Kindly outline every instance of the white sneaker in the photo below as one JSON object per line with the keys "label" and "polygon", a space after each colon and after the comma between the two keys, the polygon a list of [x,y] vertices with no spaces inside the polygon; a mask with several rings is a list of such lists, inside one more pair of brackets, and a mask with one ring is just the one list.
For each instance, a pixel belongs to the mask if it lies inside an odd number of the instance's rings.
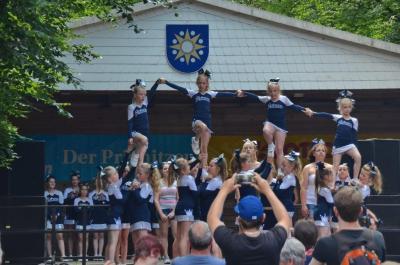
{"label": "white sneaker", "polygon": [[171,264],[171,259],[170,261],[169,257],[166,257],[164,260],[164,264]]}
{"label": "white sneaker", "polygon": [[194,154],[199,155],[200,151],[199,139],[198,141],[196,138],[197,137],[192,137],[191,140],[191,144],[192,150]]}
{"label": "white sneaker", "polygon": [[280,168],[279,168],[277,173],[277,177],[278,176],[284,177],[284,174]]}
{"label": "white sneaker", "polygon": [[268,144],[267,155],[269,157],[274,157],[275,150],[275,146],[272,142],[272,144]]}
{"label": "white sneaker", "polygon": [[132,167],[136,167],[138,163],[139,157],[139,153],[138,153],[135,151],[134,150],[131,154],[130,160],[130,164]]}

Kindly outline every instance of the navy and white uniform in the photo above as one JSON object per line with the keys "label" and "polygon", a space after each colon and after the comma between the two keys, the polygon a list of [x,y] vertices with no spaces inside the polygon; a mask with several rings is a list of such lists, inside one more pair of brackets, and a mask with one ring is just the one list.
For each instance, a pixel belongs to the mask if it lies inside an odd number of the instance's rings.
{"label": "navy and white uniform", "polygon": [[89,197],[83,198],[77,197],[74,201],[74,208],[76,212],[76,229],[79,230],[83,230],[83,225],[85,221],[84,218],[84,207],[86,207],[86,214],[86,229],[91,229],[91,225],[92,215],[91,217],[92,211],[92,207],[87,207],[88,206],[93,206],[93,202]]}
{"label": "navy and white uniform", "polygon": [[[78,193],[79,189],[75,189],[71,187],[69,187],[64,190],[64,204],[66,205],[73,206],[74,204],[74,199],[78,197]],[[64,224],[69,225],[74,225],[75,223],[76,217],[76,213],[73,207],[67,207],[66,210],[66,214],[64,222]]]}
{"label": "navy and white uniform", "polygon": [[[90,192],[88,197],[92,200],[94,206],[92,210],[92,214],[91,229],[106,229],[107,227],[107,213],[108,209],[107,205],[109,205],[109,198],[108,194],[104,191],[99,191],[98,193],[95,189],[94,191]],[[96,206],[100,206],[101,207],[96,207]]]}
{"label": "navy and white uniform", "polygon": [[107,188],[107,192],[109,197],[110,205],[110,207],[108,213],[108,218],[107,222],[109,230],[120,230],[121,228],[121,215],[122,217],[124,203],[122,194],[120,188],[122,181],[120,178],[119,180],[114,183],[109,184]]}
{"label": "navy and white uniform", "polygon": [[336,122],[337,126],[336,133],[333,145],[333,149],[332,154],[340,154],[344,153],[353,148],[356,148],[358,128],[359,126],[358,119],[353,117],[348,119],[344,119],[342,115],[336,114],[332,114],[324,112],[318,112],[313,115],[323,118],[330,119]]}
{"label": "navy and white uniform", "polygon": [[200,204],[200,218],[201,220],[206,222],[207,218],[208,212],[222,185],[222,180],[220,176],[216,176],[210,180],[202,183],[199,186],[198,190],[199,194],[198,193]]}
{"label": "navy and white uniform", "polygon": [[157,81],[152,87],[148,94],[141,105],[138,105],[134,102],[128,106],[128,138],[135,137],[139,133],[147,137],[149,133],[149,122],[147,110],[150,105],[153,98],[155,92],[158,86]]}
{"label": "navy and white uniform", "polygon": [[194,110],[193,118],[192,122],[192,126],[194,126],[195,121],[199,120],[203,122],[211,131],[212,126],[211,117],[211,100],[214,98],[229,97],[233,97],[237,94],[230,92],[225,92],[207,91],[203,93],[194,91],[194,90],[184,88],[172,83],[167,81],[166,84],[172,88],[175,89],[188,96],[192,99]]}
{"label": "navy and white uniform", "polygon": [[151,231],[151,215],[149,207],[149,201],[152,191],[150,184],[146,182],[141,183],[139,188],[130,191],[128,198],[128,209],[130,213],[130,217],[131,231],[142,230],[146,230]]}
{"label": "navy and white uniform", "polygon": [[329,227],[330,225],[330,220],[332,216],[332,212],[334,203],[333,197],[331,192],[328,187],[323,187],[318,191],[317,198],[317,207],[315,213],[314,211],[314,216],[315,224],[318,226],[325,227]]}
{"label": "navy and white uniform", "polygon": [[293,198],[294,200],[294,188],[295,190],[297,184],[296,182],[296,178],[293,174],[289,174],[285,176],[280,180],[276,180],[275,178],[275,184],[273,188],[273,190],[277,197],[282,203],[285,207],[288,212],[290,217],[293,217],[295,210],[294,203]]}
{"label": "navy and white uniform", "polygon": [[287,108],[295,110],[300,112],[305,110],[305,108],[299,105],[294,104],[287,96],[280,95],[277,101],[272,101],[270,96],[259,96],[248,92],[244,92],[250,99],[259,101],[266,105],[267,121],[264,122],[264,124],[269,123],[273,125],[277,129],[282,132],[287,133],[286,118],[286,110]]}
{"label": "navy and white uniform", "polygon": [[148,207],[149,205],[151,224],[152,229],[158,229],[160,228],[159,224],[159,220],[156,209],[154,202],[154,191],[152,190],[151,189],[149,201]]}
{"label": "navy and white uniform", "polygon": [[195,215],[194,215],[196,208],[197,204],[198,192],[194,177],[190,175],[180,176],[177,183],[178,195],[179,198],[175,210],[175,217],[178,222],[183,221],[195,221]]}
{"label": "navy and white uniform", "polygon": [[[48,229],[52,229],[51,217],[53,214],[56,216],[55,225],[55,229],[58,230],[62,230],[64,227],[62,208],[54,207],[49,207],[47,211],[47,221],[46,228]],[[52,192],[44,191],[44,196],[47,202],[47,205],[52,206],[59,205],[63,205],[64,203],[64,197],[61,191],[57,190],[55,190]]]}
{"label": "navy and white uniform", "polygon": [[121,228],[124,229],[130,229],[131,225],[131,223],[130,225],[131,219],[129,205],[129,195],[131,190],[130,187],[132,183],[132,180],[126,177],[124,177],[123,179],[122,177],[122,182],[120,187],[121,193],[123,197],[123,212],[121,218]]}

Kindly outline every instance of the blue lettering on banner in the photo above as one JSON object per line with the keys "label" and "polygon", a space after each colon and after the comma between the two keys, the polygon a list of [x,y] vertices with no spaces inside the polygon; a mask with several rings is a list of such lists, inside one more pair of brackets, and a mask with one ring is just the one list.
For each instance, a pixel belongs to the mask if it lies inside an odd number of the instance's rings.
{"label": "blue lettering on banner", "polygon": [[[97,174],[96,168],[98,165],[107,166],[118,166],[123,157],[127,144],[127,139],[125,135],[31,135],[27,137],[37,140],[41,140],[45,141],[45,174],[54,174],[58,180],[65,181],[69,179],[69,175],[72,170],[79,170],[81,173],[81,178],[85,181],[92,180]],[[149,148],[145,157],[145,161],[150,163],[156,160],[160,162],[165,161],[170,158],[171,154],[175,154],[187,157],[191,152],[190,144],[191,134],[186,135],[150,135],[149,144]]]}

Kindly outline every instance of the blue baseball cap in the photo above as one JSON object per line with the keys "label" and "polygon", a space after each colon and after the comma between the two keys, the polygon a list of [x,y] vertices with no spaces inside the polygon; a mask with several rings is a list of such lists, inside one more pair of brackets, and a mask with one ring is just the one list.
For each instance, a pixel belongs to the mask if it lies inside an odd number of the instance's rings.
{"label": "blue baseball cap", "polygon": [[248,195],[241,199],[238,204],[234,207],[235,212],[240,216],[240,218],[246,221],[255,221],[260,219],[263,215],[264,211],[263,206],[259,198],[253,195]]}

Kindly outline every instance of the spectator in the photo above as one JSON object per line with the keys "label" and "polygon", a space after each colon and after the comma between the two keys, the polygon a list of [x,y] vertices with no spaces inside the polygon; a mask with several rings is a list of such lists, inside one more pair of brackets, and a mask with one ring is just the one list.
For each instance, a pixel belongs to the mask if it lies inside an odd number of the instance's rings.
{"label": "spectator", "polygon": [[214,257],[211,255],[212,243],[213,241],[211,232],[208,224],[202,221],[197,221],[192,224],[190,228],[189,233],[190,254],[187,256],[175,258],[172,263],[174,265],[183,265],[187,264],[196,265],[206,264],[215,265],[225,265],[225,260]]}
{"label": "spectator", "polygon": [[318,230],[315,224],[311,220],[307,220],[303,219],[298,221],[297,222],[294,227],[294,237],[297,239],[304,245],[306,258],[304,264],[307,265],[310,263],[316,242],[317,242],[318,234]]}
{"label": "spectator", "polygon": [[240,230],[238,234],[226,227],[220,219],[227,196],[236,189],[241,186],[237,184],[235,185],[236,175],[225,181],[211,207],[208,216],[208,222],[213,233],[216,242],[220,247],[228,265],[233,264],[249,265],[268,264],[279,264],[279,254],[286,239],[291,225],[291,221],[285,208],[271,189],[267,181],[263,179],[257,174],[254,175],[252,186],[255,188],[268,199],[278,222],[277,225],[270,230],[264,232],[260,230],[265,218],[263,207],[259,198],[251,195],[243,197],[234,209],[239,216],[238,221]]}
{"label": "spectator", "polygon": [[283,265],[303,265],[305,261],[305,248],[303,244],[298,240],[295,238],[289,238],[285,243],[281,251],[280,256],[280,264]]}
{"label": "spectator", "polygon": [[321,238],[316,244],[311,263],[313,265],[317,265],[325,263],[328,265],[333,265],[340,264],[344,256],[350,249],[350,245],[363,245],[363,242],[367,242],[365,245],[366,249],[375,252],[381,262],[385,261],[385,244],[383,236],[380,232],[361,227],[358,221],[358,218],[362,210],[362,206],[363,200],[361,192],[356,188],[348,186],[349,187],[344,187],[337,192],[334,198],[334,211],[338,219],[339,232],[327,237]]}
{"label": "spectator", "polygon": [[164,253],[164,251],[163,247],[158,239],[153,235],[149,234],[140,238],[136,241],[135,247],[135,251],[134,264],[137,265],[154,265],[158,264],[160,256]]}

